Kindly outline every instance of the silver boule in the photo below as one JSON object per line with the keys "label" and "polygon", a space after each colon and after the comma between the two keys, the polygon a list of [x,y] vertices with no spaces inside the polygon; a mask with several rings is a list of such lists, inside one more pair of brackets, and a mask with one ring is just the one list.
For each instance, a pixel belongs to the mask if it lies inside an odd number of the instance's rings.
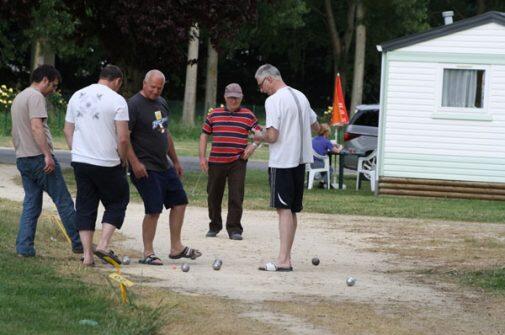
{"label": "silver boule", "polygon": [[348,277],[346,281],[347,286],[354,286],[356,283],[357,279],[353,277]]}
{"label": "silver boule", "polygon": [[316,266],[320,264],[320,259],[316,256],[317,257],[313,257],[312,259],[312,263],[315,267]]}
{"label": "silver boule", "polygon": [[181,270],[184,272],[188,272],[190,269],[190,268],[189,264],[185,263],[184,262],[181,266]]}
{"label": "silver boule", "polygon": [[129,257],[128,256],[124,256],[122,259],[122,264],[127,265],[129,265],[131,261]]}
{"label": "silver boule", "polygon": [[220,270],[220,269],[222,265],[222,261],[220,259],[216,259],[213,263],[212,265],[213,269],[217,271]]}

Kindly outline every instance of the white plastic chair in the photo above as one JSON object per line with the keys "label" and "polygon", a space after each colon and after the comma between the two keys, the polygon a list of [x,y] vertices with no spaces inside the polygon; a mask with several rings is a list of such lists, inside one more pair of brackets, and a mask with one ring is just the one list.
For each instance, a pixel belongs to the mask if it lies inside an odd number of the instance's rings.
{"label": "white plastic chair", "polygon": [[319,168],[313,168],[312,169],[311,164],[306,164],[306,171],[308,175],[307,186],[308,190],[313,188],[314,179],[316,174],[319,173],[326,173],[325,177],[326,181],[326,188],[329,189],[330,187],[330,167],[329,156],[327,155],[322,156],[313,150],[313,156],[323,161],[324,163],[323,167]]}
{"label": "white plastic chair", "polygon": [[376,150],[375,150],[366,157],[360,157],[358,160],[357,169],[356,190],[359,190],[361,186],[361,175],[363,175],[366,179],[370,180],[370,184],[372,192],[376,191],[375,190],[376,176]]}

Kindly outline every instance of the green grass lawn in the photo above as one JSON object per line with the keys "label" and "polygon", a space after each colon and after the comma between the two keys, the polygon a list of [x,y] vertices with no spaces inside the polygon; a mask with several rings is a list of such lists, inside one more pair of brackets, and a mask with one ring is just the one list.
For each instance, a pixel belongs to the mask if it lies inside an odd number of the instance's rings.
{"label": "green grass lawn", "polygon": [[[305,190],[304,197],[304,211],[321,213],[402,218],[431,219],[472,222],[492,222],[501,223],[505,222],[505,202],[497,201],[433,198],[398,196],[374,196],[370,189],[368,182],[364,182],[360,191],[355,191],[355,180],[352,176],[345,178],[346,190],[320,189]],[[246,180],[244,209],[269,209],[269,196],[268,177],[266,171],[248,170]],[[183,181],[191,206],[207,207],[207,195],[206,191],[207,175],[202,173],[191,172],[185,174]],[[65,177],[71,191],[75,196],[75,183],[71,169],[64,172]],[[131,184],[131,201],[141,201],[135,188]],[[226,208],[227,191],[222,206]]]}
{"label": "green grass lawn", "polygon": [[[199,153],[199,132],[191,137],[185,135],[178,138],[174,135],[174,141],[176,149],[178,156],[187,156],[198,157]],[[253,160],[266,161],[268,160],[268,148],[265,144],[255,151],[254,155],[249,159]],[[68,148],[64,138],[65,137],[57,136],[53,138],[53,143],[54,149],[59,150],[67,150]],[[11,136],[0,136],[0,147],[13,147],[12,140]],[[207,149],[207,156],[210,152],[210,143]]]}
{"label": "green grass lawn", "polygon": [[[176,148],[177,155],[183,157],[181,156],[186,156],[199,157],[199,137],[196,139],[178,139],[174,138],[174,144]],[[250,158],[250,160],[257,161],[268,161],[268,145],[263,145],[255,150],[254,154]],[[207,157],[209,154],[211,149],[210,140],[207,149]]]}
{"label": "green grass lawn", "polygon": [[[53,137],[53,145],[54,149],[59,150],[66,150],[69,148],[68,147],[65,140],[63,136],[57,136]],[[0,136],[0,147],[14,147],[11,136]]]}
{"label": "green grass lawn", "polygon": [[[351,177],[345,178],[346,190],[329,190],[316,188],[311,190],[305,190],[304,197],[304,211],[311,212],[334,214],[356,215],[404,218],[435,219],[459,221],[505,222],[505,203],[498,201],[470,200],[396,196],[374,196],[370,189],[368,182],[364,182],[360,191],[355,191],[355,179]],[[269,200],[268,176],[266,172],[251,170],[247,172],[244,209],[269,209]],[[192,205],[206,207],[206,175],[198,173],[188,173],[184,179],[185,187]]]}
{"label": "green grass lawn", "polygon": [[496,291],[500,292],[505,293],[505,267],[501,267],[503,268],[492,269],[462,274],[454,274],[460,278],[463,283],[485,289],[489,291]]}
{"label": "green grass lawn", "polygon": [[[117,302],[117,288],[111,291],[104,274],[99,274],[96,285],[86,283],[79,279],[97,270],[79,268],[75,255],[62,260],[57,249],[69,247],[63,242],[51,240],[51,236],[58,236],[58,232],[51,226],[47,217],[40,219],[36,242],[37,252],[43,257],[25,258],[18,258],[14,250],[17,225],[21,206],[14,202],[0,199],[0,210],[2,214],[0,218],[0,334],[152,334],[163,325],[163,321],[160,317],[160,311],[150,307],[131,304],[121,306]],[[88,319],[98,322],[98,326],[82,325],[79,321]]]}

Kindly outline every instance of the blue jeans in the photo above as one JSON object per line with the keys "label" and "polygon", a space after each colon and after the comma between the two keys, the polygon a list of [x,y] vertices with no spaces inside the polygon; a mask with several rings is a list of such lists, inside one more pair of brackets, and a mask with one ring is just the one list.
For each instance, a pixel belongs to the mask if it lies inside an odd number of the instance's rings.
{"label": "blue jeans", "polygon": [[44,173],[45,162],[43,154],[38,156],[18,158],[16,162],[19,171],[21,175],[25,195],[23,205],[23,209],[19,223],[19,230],[16,242],[16,249],[17,253],[25,256],[35,256],[34,242],[37,222],[42,210],[43,191],[47,192],[55,204],[63,224],[72,242],[72,249],[83,248],[75,224],[75,211],[73,201],[69,193],[62,175],[60,165],[54,157],[55,165],[55,170],[49,174]]}

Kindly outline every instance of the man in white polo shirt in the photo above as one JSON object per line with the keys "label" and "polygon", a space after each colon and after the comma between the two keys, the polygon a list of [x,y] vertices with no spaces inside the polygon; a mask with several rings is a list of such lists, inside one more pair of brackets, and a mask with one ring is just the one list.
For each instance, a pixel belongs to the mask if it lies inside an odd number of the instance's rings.
{"label": "man in white polo shirt", "polygon": [[129,201],[129,190],[125,168],[126,156],[129,143],[128,120],[128,108],[125,99],[117,93],[122,84],[123,76],[122,72],[117,66],[108,65],[102,69],[98,83],[84,88],[76,92],[71,98],[68,105],[64,132],[69,147],[72,151],[72,164],[77,186],[76,211],[76,223],[84,248],[84,255],[83,264],[87,266],[94,265],[92,244],[99,201],[101,201],[105,209],[102,220],[102,235],[94,253],[103,260],[122,263],[112,250],[108,249],[111,238],[115,230],[121,227],[124,220],[126,208]]}
{"label": "man in white polo shirt", "polygon": [[291,252],[297,226],[297,220],[296,213],[302,210],[305,170],[305,164],[313,162],[311,139],[311,129],[317,132],[319,128],[316,113],[312,110],[309,102],[303,93],[288,86],[284,83],[278,69],[270,64],[266,64],[259,67],[255,75],[260,91],[269,95],[265,103],[266,119],[265,132],[255,134],[254,140],[269,142],[269,179],[271,191],[270,206],[276,208],[279,218],[280,251],[276,262],[269,262],[258,269],[266,271],[292,271]]}

